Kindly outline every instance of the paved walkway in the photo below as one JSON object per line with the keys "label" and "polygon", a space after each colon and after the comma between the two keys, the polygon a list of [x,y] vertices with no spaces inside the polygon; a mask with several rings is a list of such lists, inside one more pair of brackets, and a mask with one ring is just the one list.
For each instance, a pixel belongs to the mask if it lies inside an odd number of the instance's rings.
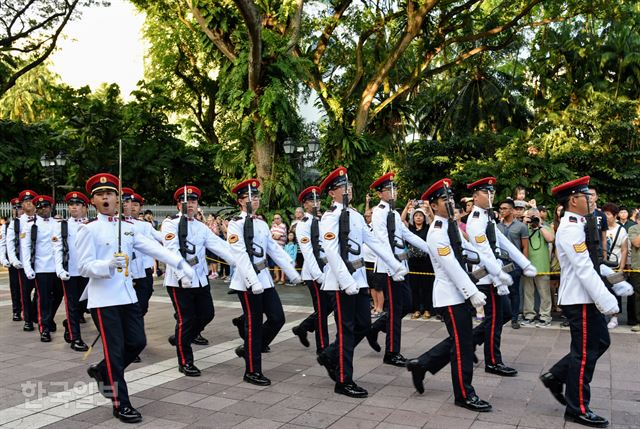
{"label": "paved walkway", "polygon": [[[503,336],[503,354],[506,362],[520,370],[516,378],[502,378],[484,373],[482,359],[476,370],[473,383],[479,395],[492,403],[494,410],[489,413],[474,413],[454,406],[448,367],[436,376],[427,375],[424,395],[415,393],[407,370],[382,364],[382,355],[372,351],[365,342],[356,349],[355,379],[371,393],[367,399],[354,399],[334,394],[332,382],[315,361],[314,348],[305,349],[291,333],[291,328],[309,313],[306,288],[279,288],[285,307],[287,323],[263,360],[263,371],[274,383],[265,389],[242,382],[244,364],[232,351],[240,342],[230,320],[241,312],[235,296],[226,295],[226,284],[215,281],[216,318],[204,333],[211,344],[205,347],[196,347],[196,365],[204,371],[201,377],[187,378],[178,372],[175,351],[165,340],[173,329],[172,307],[167,297],[159,289],[153,297],[146,323],[148,345],[142,355],[143,362],[130,367],[126,373],[133,404],[145,417],[139,426],[155,428],[302,428],[482,428],[495,429],[520,428],[576,428],[581,426],[563,423],[563,410],[536,378],[568,351],[569,331],[558,327],[513,329],[506,327]],[[62,428],[129,427],[112,417],[110,404],[96,392],[96,386],[86,374],[87,363],[102,359],[102,348],[99,344],[88,361],[81,361],[82,354],[71,351],[59,332],[53,333],[53,343],[41,343],[37,334],[22,331],[22,323],[10,322],[10,305],[7,275],[0,272],[0,426],[17,428],[58,427]],[[613,428],[640,428],[640,335],[631,333],[627,327],[619,327],[612,334],[612,347],[598,362],[592,385],[592,409],[610,419]],[[445,325],[436,321],[407,321],[403,325],[403,353],[411,358],[446,337]],[[92,341],[96,334],[94,326],[88,322],[82,328],[85,341]],[[60,327],[64,315],[62,307],[56,319]]]}

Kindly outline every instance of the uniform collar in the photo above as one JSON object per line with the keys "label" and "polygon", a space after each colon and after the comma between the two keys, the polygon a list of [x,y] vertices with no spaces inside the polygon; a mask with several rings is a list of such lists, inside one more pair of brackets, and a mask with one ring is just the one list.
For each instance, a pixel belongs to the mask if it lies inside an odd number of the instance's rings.
{"label": "uniform collar", "polygon": [[99,213],[97,215],[97,219],[101,221],[108,222],[116,222],[118,221],[118,217],[116,216],[110,216]]}
{"label": "uniform collar", "polygon": [[379,205],[379,206],[383,206],[381,207],[385,208],[389,207],[389,203],[383,200],[380,200]]}
{"label": "uniform collar", "polygon": [[586,223],[586,220],[584,216],[582,215],[577,214],[573,212],[567,211],[566,210],[562,219],[565,220],[569,221],[569,218],[572,217],[578,220],[578,222],[582,224]]}
{"label": "uniform collar", "polygon": [[472,211],[476,211],[476,210],[480,212],[480,213],[487,214],[488,212],[488,210],[480,207],[474,204],[473,209]]}
{"label": "uniform collar", "polygon": [[437,215],[434,215],[434,222],[436,221],[440,221],[444,224],[447,224],[448,222],[448,218]]}
{"label": "uniform collar", "polygon": [[343,204],[341,203],[337,203],[339,202],[334,201],[332,205],[333,207],[334,205],[335,209],[340,209],[340,211],[343,207]]}

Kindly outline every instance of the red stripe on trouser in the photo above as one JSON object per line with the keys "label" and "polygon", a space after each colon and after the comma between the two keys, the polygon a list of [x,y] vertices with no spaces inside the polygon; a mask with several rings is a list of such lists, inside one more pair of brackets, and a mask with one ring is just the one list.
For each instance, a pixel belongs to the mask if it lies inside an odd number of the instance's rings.
{"label": "red stripe on trouser", "polygon": [[253,353],[252,330],[252,316],[250,307],[250,303],[248,297],[248,292],[245,292],[244,294],[246,309],[247,307],[247,325],[248,327],[246,335],[248,348],[246,355],[248,357],[249,369],[250,372],[254,372],[252,351]]}
{"label": "red stripe on trouser", "polygon": [[67,295],[65,281],[61,280],[60,279],[63,290],[63,295],[65,303],[65,308],[67,324],[69,332],[70,340],[72,341],[74,340],[73,335],[69,313],[69,308]]}
{"label": "red stripe on trouser", "polygon": [[17,270],[18,274],[18,278],[20,293],[20,297],[22,305],[22,311],[23,319],[26,323],[26,318],[25,314],[26,308],[24,300],[23,288],[22,281],[22,277],[20,271],[21,270]]}
{"label": "red stripe on trouser", "polygon": [[38,281],[36,280],[35,279],[35,283],[37,291],[37,299],[38,319],[39,329],[41,333],[43,332],[44,328],[43,329],[41,310],[41,296],[42,294],[40,290]]}
{"label": "red stripe on trouser", "polygon": [[343,330],[341,309],[340,298],[340,292],[336,290],[336,304],[338,324],[338,331],[339,353],[339,372],[340,370],[339,378],[340,382],[344,384],[344,364],[343,341]]}
{"label": "red stripe on trouser", "polygon": [[461,352],[457,330],[455,318],[451,306],[449,306],[448,309],[451,320],[454,337],[454,342],[456,350],[456,354],[457,362],[456,361],[459,383],[464,400],[467,398],[467,394],[466,390],[464,386],[462,370],[461,356]]}
{"label": "red stripe on trouser", "polygon": [[394,352],[393,348],[394,340],[394,333],[393,329],[394,323],[394,317],[393,302],[391,282],[391,278],[388,274],[387,279],[388,286],[389,308],[389,330],[388,328],[389,334],[389,345],[390,349],[389,352]]}
{"label": "red stripe on trouser", "polygon": [[587,308],[586,304],[583,304],[582,315],[582,353],[580,370],[579,381],[579,403],[582,414],[586,413],[586,408],[584,404],[583,389],[584,372],[585,370],[587,354]]}
{"label": "red stripe on trouser", "polygon": [[317,319],[317,328],[319,333],[320,343],[321,349],[325,347],[323,338],[322,323],[322,314],[321,307],[320,292],[317,284],[314,280],[312,283],[316,293]]}
{"label": "red stripe on trouser", "polygon": [[493,285],[489,285],[490,294],[491,298],[492,306],[492,316],[491,320],[490,341],[490,351],[492,363],[495,365],[496,363],[494,348],[495,327],[496,311],[496,307],[495,294]]}
{"label": "red stripe on trouser", "polygon": [[96,307],[96,312],[98,316],[98,320],[103,346],[108,376],[110,385],[111,385],[114,405],[117,409],[118,405],[117,392],[117,388],[114,384],[108,348],[101,315],[100,309]]}
{"label": "red stripe on trouser", "polygon": [[178,348],[180,354],[182,365],[186,365],[186,361],[183,350],[182,337],[182,331],[183,323],[182,319],[181,312],[178,301],[176,291],[176,287],[170,289],[172,289],[177,314],[178,316],[178,336],[177,340]]}

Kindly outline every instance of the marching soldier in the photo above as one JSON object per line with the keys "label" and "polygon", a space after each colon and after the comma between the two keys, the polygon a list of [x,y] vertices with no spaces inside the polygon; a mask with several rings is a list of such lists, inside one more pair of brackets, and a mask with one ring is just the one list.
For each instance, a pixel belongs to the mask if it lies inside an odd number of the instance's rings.
{"label": "marching soldier", "polygon": [[435,214],[434,221],[427,235],[427,242],[435,273],[434,292],[433,290],[434,307],[438,309],[447,327],[449,337],[419,357],[408,361],[407,368],[412,374],[414,386],[419,393],[424,393],[423,379],[426,372],[437,373],[445,364],[450,363],[454,396],[456,405],[478,412],[491,411],[491,404],[478,398],[472,385],[473,371],[473,356],[474,350],[472,324],[472,306],[479,307],[485,305],[486,297],[475,285],[464,267],[462,239],[454,216],[451,202],[453,197],[448,190],[451,185],[451,179],[443,179],[433,184],[420,198],[429,202]]}
{"label": "marching soldier", "polygon": [[[399,213],[394,209],[397,192],[394,181],[395,173],[391,172],[382,176],[371,184],[370,189],[375,189],[380,199],[380,204],[373,209],[371,226],[375,235],[393,254],[408,272],[408,254],[406,250],[406,242],[426,252],[428,248],[426,242],[409,230],[401,220]],[[395,281],[384,260],[378,259],[375,268],[376,272],[386,275],[386,283],[385,294],[389,310],[374,323],[368,336],[370,342],[377,344],[377,335],[379,331],[386,332],[385,351],[383,362],[390,365],[405,367],[406,359],[400,354],[402,318],[411,311],[411,291],[409,285],[405,280]]]}
{"label": "marching soldier", "polygon": [[33,190],[23,190],[19,195],[18,199],[22,206],[23,212],[21,216],[13,220],[11,228],[7,230],[7,253],[9,261],[18,272],[18,280],[19,282],[24,324],[23,331],[34,331],[33,322],[37,320],[36,296],[31,296],[36,294],[35,289],[35,280],[26,278],[24,270],[24,261],[31,256],[21,253],[21,242],[26,236],[25,230],[29,227],[28,223],[34,219],[35,215],[35,207],[33,200],[37,195]]}
{"label": "marching soldier", "polygon": [[78,264],[80,275],[90,279],[81,299],[88,299],[88,305],[102,341],[104,358],[101,362],[90,366],[86,372],[97,382],[102,394],[113,401],[113,415],[123,422],[132,423],[143,420],[141,414],[131,406],[124,374],[125,368],[140,354],[146,344],[142,314],[133,286],[128,264],[134,251],[145,253],[179,269],[181,280],[189,280],[196,274],[182,258],[136,232],[132,224],[115,215],[118,204],[119,179],[111,174],[102,173],[93,176],[86,182],[86,190],[98,212],[97,219],[79,227],[77,238]]}
{"label": "marching soldier", "polygon": [[214,318],[214,306],[208,279],[208,265],[206,259],[206,250],[212,251],[230,263],[231,255],[227,243],[215,234],[203,223],[195,220],[201,191],[196,186],[181,186],[175,191],[174,196],[180,214],[163,222],[161,228],[164,246],[174,254],[182,256],[195,272],[194,280],[184,279],[180,271],[167,266],[164,283],[173,305],[177,318],[174,336],[169,338],[169,342],[175,346],[179,365],[178,370],[188,376],[200,376],[201,372],[195,365],[191,344],[194,340]]}
{"label": "marching soldier", "polygon": [[328,316],[332,311],[331,295],[320,291],[325,278],[325,270],[327,261],[322,250],[317,213],[321,191],[319,187],[311,186],[301,192],[297,199],[303,204],[306,214],[296,226],[296,235],[304,260],[302,271],[302,278],[305,282],[311,294],[314,312],[299,325],[293,328],[293,333],[299,338],[301,343],[306,347],[310,346],[307,336],[307,332],[315,332],[316,346],[316,354],[320,353],[329,345],[329,339],[327,321]]}
{"label": "marching soldier", "polygon": [[12,306],[12,320],[16,322],[22,320],[21,314],[22,310],[21,292],[20,288],[19,273],[17,269],[10,263],[8,253],[7,240],[7,236],[9,229],[13,228],[13,224],[14,220],[20,217],[23,213],[21,204],[18,198],[13,198],[10,202],[12,209],[12,218],[4,224],[4,228],[0,232],[0,261],[5,268],[8,268]]}
{"label": "marching soldier", "polygon": [[87,351],[88,347],[82,339],[79,325],[82,315],[82,307],[80,300],[89,279],[81,276],[79,272],[76,242],[79,226],[87,222],[84,212],[90,201],[82,192],[72,191],[65,195],[65,201],[68,205],[70,218],[56,222],[53,234],[51,238],[53,245],[56,273],[61,282],[63,291],[66,311],[66,320],[63,321],[65,341],[70,344],[70,348],[75,351],[82,352]]}
{"label": "marching soldier", "polygon": [[517,376],[517,370],[506,366],[503,362],[500,350],[501,336],[503,324],[511,320],[511,311],[508,297],[509,291],[508,287],[513,283],[512,277],[503,270],[502,262],[497,259],[496,252],[502,252],[504,248],[508,253],[508,258],[521,267],[525,276],[534,277],[537,272],[535,268],[525,256],[496,227],[492,209],[492,202],[495,191],[493,186],[496,182],[495,177],[487,177],[467,185],[468,189],[472,191],[474,205],[467,221],[466,231],[469,236],[469,240],[478,252],[484,267],[489,274],[478,281],[478,289],[488,297],[485,309],[485,318],[482,324],[474,328],[474,341],[476,345],[484,343],[485,371],[491,373],[503,376]]}
{"label": "marching soldier", "polygon": [[388,246],[381,242],[367,226],[361,214],[349,207],[350,189],[348,182],[346,168],[339,167],[328,175],[319,187],[331,196],[333,203],[330,209],[325,212],[320,223],[320,232],[323,241],[323,245],[330,269],[326,274],[322,289],[326,293],[331,293],[335,296],[334,313],[337,329],[336,340],[318,355],[318,362],[324,367],[335,382],[334,393],[360,398],[368,396],[368,392],[353,381],[353,358],[354,348],[367,334],[370,328],[369,297],[364,262],[361,253],[362,244],[365,243],[386,263],[394,281],[401,281],[408,272],[405,266],[395,259]]}
{"label": "marching soldier", "polygon": [[[238,293],[244,313],[244,345],[236,349],[237,355],[245,359],[245,372],[243,378],[245,382],[261,386],[271,385],[271,381],[262,374],[261,356],[265,346],[269,346],[286,321],[281,302],[268,270],[267,255],[283,270],[292,283],[297,284],[303,281],[294,268],[289,257],[271,236],[270,230],[267,224],[253,216],[260,206],[260,197],[258,189],[260,182],[256,179],[248,179],[235,186],[231,192],[237,195],[236,199],[242,210],[239,216],[234,217],[229,223],[227,240],[230,246],[232,256],[236,264],[236,270],[229,287]],[[267,317],[263,324],[263,315]]]}
{"label": "marching soldier", "polygon": [[29,222],[24,232],[25,238],[21,240],[21,254],[30,256],[23,258],[25,276],[30,280],[34,279],[37,291],[37,311],[41,342],[51,342],[50,332],[55,331],[54,317],[63,294],[60,282],[57,278],[52,238],[53,238],[56,221],[51,218],[54,202],[51,196],[43,195],[38,195],[35,200],[37,214],[35,218]]}
{"label": "marching soldier", "polygon": [[[608,348],[611,342],[604,315],[617,314],[619,310],[615,296],[609,292],[600,275],[605,270],[596,261],[602,261],[602,254],[597,244],[599,232],[593,214],[593,208],[589,203],[589,175],[579,179],[564,183],[552,189],[552,194],[559,203],[563,205],[564,211],[556,236],[556,246],[561,269],[560,286],[558,293],[558,303],[569,322],[571,337],[570,352],[561,359],[546,373],[539,378],[558,401],[566,407],[564,416],[565,420],[592,427],[608,427],[608,421],[590,410],[590,384],[597,361]],[[607,277],[613,284],[613,292],[620,296],[627,296],[633,293],[633,288],[627,283]]]}

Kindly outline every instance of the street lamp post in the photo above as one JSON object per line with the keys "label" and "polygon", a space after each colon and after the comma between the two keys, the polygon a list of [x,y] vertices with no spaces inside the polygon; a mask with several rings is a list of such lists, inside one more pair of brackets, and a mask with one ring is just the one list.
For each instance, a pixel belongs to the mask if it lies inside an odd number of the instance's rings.
{"label": "street lamp post", "polygon": [[56,201],[56,170],[59,166],[61,168],[65,166],[67,161],[66,157],[63,152],[59,152],[54,158],[49,158],[45,153],[40,159],[40,163],[43,168],[47,171],[48,175],[48,179],[51,183],[52,189],[52,197],[55,203]]}
{"label": "street lamp post", "polygon": [[316,138],[312,138],[306,143],[308,144],[299,145],[290,138],[288,138],[283,142],[284,152],[288,155],[295,157],[298,163],[300,186],[304,189],[304,171],[305,161],[312,161],[315,157],[320,147],[318,140]]}

